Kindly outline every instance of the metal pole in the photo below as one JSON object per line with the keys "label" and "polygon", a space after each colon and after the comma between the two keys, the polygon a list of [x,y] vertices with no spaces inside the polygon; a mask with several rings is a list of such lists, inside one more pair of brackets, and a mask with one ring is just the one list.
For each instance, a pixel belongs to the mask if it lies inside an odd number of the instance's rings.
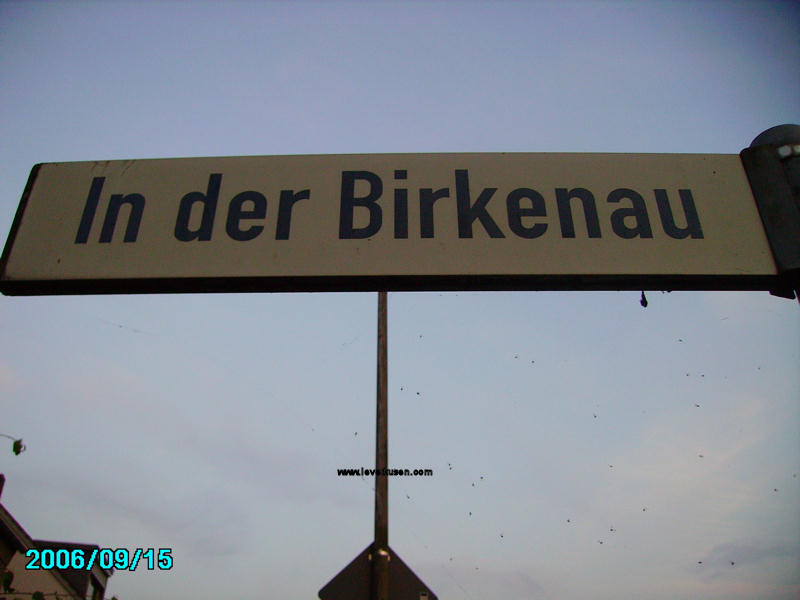
{"label": "metal pole", "polygon": [[387,309],[387,292],[380,291],[378,297],[378,317],[377,380],[375,501],[375,536],[372,555],[372,575],[371,596],[372,600],[388,600],[389,590],[388,514],[388,476],[385,472],[388,468],[388,374]]}

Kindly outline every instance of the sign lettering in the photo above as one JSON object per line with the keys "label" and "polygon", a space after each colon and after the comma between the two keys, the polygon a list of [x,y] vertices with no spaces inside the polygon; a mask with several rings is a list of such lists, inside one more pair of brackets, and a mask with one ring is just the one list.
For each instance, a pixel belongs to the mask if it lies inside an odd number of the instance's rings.
{"label": "sign lettering", "polygon": [[3,256],[0,288],[6,293],[75,293],[155,291],[169,280],[166,291],[378,289],[510,289],[511,281],[516,289],[619,289],[663,282],[670,289],[767,289],[777,271],[738,155],[580,154],[464,154],[329,155],[178,159],[41,164],[34,169]]}

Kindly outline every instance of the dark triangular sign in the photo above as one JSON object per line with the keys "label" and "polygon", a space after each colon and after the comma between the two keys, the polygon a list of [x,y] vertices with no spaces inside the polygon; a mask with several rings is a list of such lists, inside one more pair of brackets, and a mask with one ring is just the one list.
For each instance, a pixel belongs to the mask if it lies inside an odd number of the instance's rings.
{"label": "dark triangular sign", "polygon": [[[370,600],[371,556],[373,545],[371,544],[319,591],[318,595],[321,600]],[[437,596],[421,581],[389,546],[389,600],[438,600]]]}

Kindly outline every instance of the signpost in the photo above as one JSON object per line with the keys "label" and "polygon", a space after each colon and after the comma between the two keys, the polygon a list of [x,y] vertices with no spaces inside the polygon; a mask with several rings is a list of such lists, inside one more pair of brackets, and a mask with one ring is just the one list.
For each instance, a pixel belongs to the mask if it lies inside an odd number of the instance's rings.
{"label": "signpost", "polygon": [[318,592],[321,600],[436,600],[435,596],[388,546],[388,501],[387,290],[727,289],[764,290],[790,298],[800,294],[800,125],[782,125],[763,132],[741,155],[699,154],[534,154],[530,153],[329,155],[166,159],[39,164],[33,167],[0,261],[0,291],[5,294],[66,294],[379,290],[374,541]]}
{"label": "signpost", "polygon": [[386,474],[388,467],[388,369],[387,292],[381,291],[378,295],[378,323],[376,437],[376,473],[375,478],[374,541],[319,591],[319,599],[324,600],[437,600],[437,596],[423,583],[388,545],[388,478]]}

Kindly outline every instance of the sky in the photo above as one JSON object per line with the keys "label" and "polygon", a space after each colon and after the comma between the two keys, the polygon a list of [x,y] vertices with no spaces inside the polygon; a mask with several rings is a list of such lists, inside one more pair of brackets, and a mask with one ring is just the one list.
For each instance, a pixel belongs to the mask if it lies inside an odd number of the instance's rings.
{"label": "sky", "polygon": [[[431,477],[394,477],[389,481],[390,546],[441,599],[792,599],[800,597],[800,310],[797,303],[762,292],[647,292],[648,307],[640,306],[640,291],[389,293],[389,465],[434,470]],[[800,121],[800,5],[794,2],[4,2],[0,6],[0,238],[3,245],[32,165],[42,162],[174,157],[407,152],[596,152],[737,153],[769,126]],[[1,501],[33,538],[92,543],[111,548],[172,548],[173,569],[113,573],[105,594],[124,600],[237,597],[316,598],[318,590],[373,540],[373,493],[370,478],[338,477],[336,469],[374,465],[376,292],[0,297],[0,433],[23,439],[28,449],[17,457],[0,437],[0,470],[7,478]]]}

